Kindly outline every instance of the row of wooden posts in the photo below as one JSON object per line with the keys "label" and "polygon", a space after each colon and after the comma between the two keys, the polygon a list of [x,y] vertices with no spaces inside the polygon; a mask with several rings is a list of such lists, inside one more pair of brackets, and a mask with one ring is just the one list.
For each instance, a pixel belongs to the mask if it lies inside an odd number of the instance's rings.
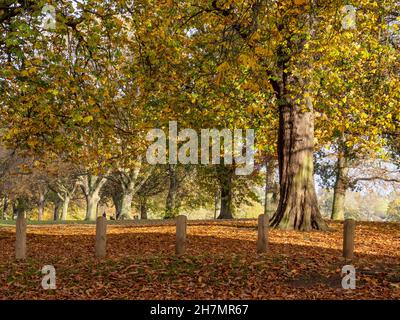
{"label": "row of wooden posts", "polygon": [[[95,253],[96,257],[101,258],[106,257],[107,227],[107,221],[105,217],[102,216],[97,218],[96,224]],[[26,233],[27,225],[25,217],[17,217],[16,226],[16,237],[15,254],[17,260],[22,260],[26,258]],[[343,244],[343,257],[347,260],[351,260],[353,257],[354,245],[355,221],[352,219],[347,219],[344,221]],[[186,251],[187,218],[185,215],[179,215],[176,220],[176,242],[175,251],[177,255],[183,255]],[[261,214],[258,218],[258,234],[256,248],[258,253],[263,253],[268,251],[268,238],[269,220],[268,216]]]}

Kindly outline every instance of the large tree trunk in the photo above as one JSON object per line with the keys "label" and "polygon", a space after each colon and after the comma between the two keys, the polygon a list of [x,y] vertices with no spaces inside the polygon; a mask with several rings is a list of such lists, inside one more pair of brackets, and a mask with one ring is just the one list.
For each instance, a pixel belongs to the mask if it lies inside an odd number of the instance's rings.
{"label": "large tree trunk", "polygon": [[344,220],[344,213],[345,197],[347,188],[348,174],[348,165],[346,156],[343,151],[339,151],[338,155],[337,166],[337,172],[335,184],[334,189],[334,194],[332,210],[331,219],[336,220]]}
{"label": "large tree trunk", "polygon": [[97,216],[97,209],[100,198],[98,194],[98,192],[90,192],[90,193],[86,195],[86,201],[87,203],[85,220],[89,220],[92,221],[96,220]]}
{"label": "large tree trunk", "polygon": [[233,167],[221,166],[219,174],[220,192],[220,197],[221,201],[220,212],[218,219],[232,219],[233,217],[232,197],[233,189],[233,184],[232,182],[234,171]]}
{"label": "large tree trunk", "polygon": [[69,204],[70,200],[70,196],[67,194],[65,194],[62,206],[62,221],[66,221],[67,219]]}
{"label": "large tree trunk", "polygon": [[169,165],[168,167],[169,179],[169,187],[166,202],[166,209],[165,218],[173,218],[177,216],[176,202],[176,198],[178,187],[176,168],[175,165]]}
{"label": "large tree trunk", "polygon": [[119,218],[124,220],[125,219],[132,219],[131,214],[132,206],[133,192],[129,191],[127,191],[122,194],[120,213]]}
{"label": "large tree trunk", "polygon": [[99,176],[91,175],[89,173],[82,177],[83,184],[81,186],[83,192],[85,196],[87,205],[86,208],[86,213],[85,220],[89,220],[92,221],[96,220],[97,214],[97,210],[98,204],[100,200],[100,191],[106,181],[106,176]]}
{"label": "large tree trunk", "polygon": [[276,212],[272,218],[271,225],[282,229],[308,231],[312,229],[326,230],[327,226],[320,213],[315,188],[313,174],[314,121],[312,104],[310,98],[305,98],[307,104],[308,110],[304,110],[299,106],[287,102],[279,107],[279,115],[278,153],[279,167],[280,189],[280,197],[278,207]]}

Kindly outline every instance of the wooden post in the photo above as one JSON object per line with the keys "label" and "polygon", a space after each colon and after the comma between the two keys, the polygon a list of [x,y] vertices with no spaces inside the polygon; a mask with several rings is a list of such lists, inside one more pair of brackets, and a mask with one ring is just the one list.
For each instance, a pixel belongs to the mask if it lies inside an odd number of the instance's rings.
{"label": "wooden post", "polygon": [[355,224],[355,220],[351,219],[347,219],[344,221],[343,238],[343,256],[346,260],[350,260],[353,258],[354,244]]}
{"label": "wooden post", "polygon": [[258,218],[258,231],[257,248],[257,252],[259,253],[263,253],[268,251],[268,235],[269,221],[269,217],[265,214],[260,214]]}
{"label": "wooden post", "polygon": [[107,229],[107,222],[106,217],[101,216],[97,218],[96,223],[96,238],[95,251],[96,257],[101,258],[105,257],[106,255],[106,243],[107,237],[106,233]]}
{"label": "wooden post", "polygon": [[16,222],[16,235],[15,252],[15,256],[17,260],[24,260],[26,257],[26,230],[27,226],[25,216],[24,214],[18,214]]}
{"label": "wooden post", "polygon": [[184,254],[186,250],[186,237],[187,221],[187,217],[184,215],[179,215],[176,220],[176,254],[179,255]]}

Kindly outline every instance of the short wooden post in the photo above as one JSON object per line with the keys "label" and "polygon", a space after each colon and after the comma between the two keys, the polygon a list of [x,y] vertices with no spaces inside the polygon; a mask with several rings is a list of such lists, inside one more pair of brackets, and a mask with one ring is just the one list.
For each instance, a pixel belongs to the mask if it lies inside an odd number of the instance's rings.
{"label": "short wooden post", "polygon": [[15,256],[17,260],[22,260],[26,259],[26,232],[27,226],[26,219],[24,214],[18,214],[16,222],[16,235],[15,252]]}
{"label": "short wooden post", "polygon": [[351,260],[353,257],[354,245],[355,225],[355,220],[351,219],[347,219],[344,221],[343,238],[343,257],[347,260]]}
{"label": "short wooden post", "polygon": [[187,221],[187,217],[184,215],[179,215],[176,220],[176,254],[179,255],[184,254],[186,250],[186,237]]}
{"label": "short wooden post", "polygon": [[107,234],[106,236],[107,228],[107,222],[106,217],[101,216],[97,218],[96,223],[96,238],[95,251],[96,257],[101,258],[105,257],[106,255],[106,246]]}
{"label": "short wooden post", "polygon": [[269,222],[269,218],[268,216],[264,214],[260,214],[258,218],[258,231],[257,248],[257,252],[259,253],[263,253],[268,251],[268,234]]}

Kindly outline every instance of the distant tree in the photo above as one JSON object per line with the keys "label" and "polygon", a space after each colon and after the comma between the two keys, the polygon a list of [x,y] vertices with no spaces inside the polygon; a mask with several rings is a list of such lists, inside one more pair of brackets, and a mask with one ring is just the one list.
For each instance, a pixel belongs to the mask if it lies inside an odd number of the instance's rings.
{"label": "distant tree", "polygon": [[390,202],[388,206],[387,213],[388,219],[394,221],[400,221],[400,198],[399,198]]}

